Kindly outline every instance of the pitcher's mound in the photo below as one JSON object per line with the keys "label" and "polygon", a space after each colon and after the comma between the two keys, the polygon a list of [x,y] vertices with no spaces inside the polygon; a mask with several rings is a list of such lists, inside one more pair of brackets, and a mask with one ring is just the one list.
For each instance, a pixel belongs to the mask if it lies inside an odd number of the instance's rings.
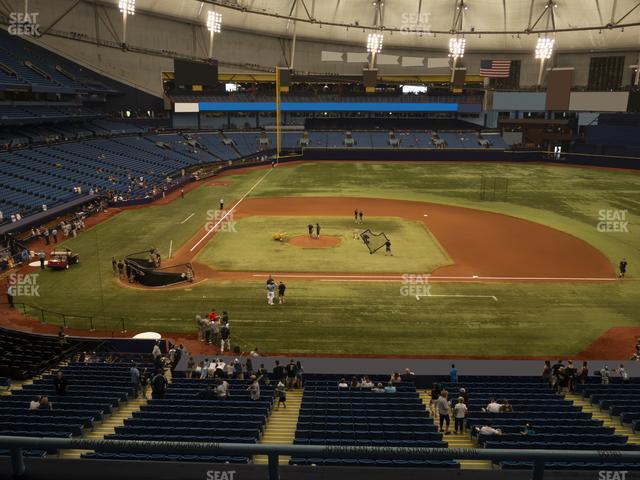
{"label": "pitcher's mound", "polygon": [[321,235],[319,239],[309,237],[309,236],[304,235],[289,238],[289,243],[292,245],[305,248],[332,248],[338,246],[342,240],[338,237],[332,236],[323,236]]}

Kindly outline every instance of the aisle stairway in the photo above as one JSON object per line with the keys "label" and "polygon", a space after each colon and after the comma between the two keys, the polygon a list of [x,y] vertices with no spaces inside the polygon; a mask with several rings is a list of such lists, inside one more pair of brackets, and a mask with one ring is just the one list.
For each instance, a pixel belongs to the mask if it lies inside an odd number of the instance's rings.
{"label": "aisle stairway", "polygon": [[[283,407],[277,408],[277,399],[269,417],[262,437],[259,443],[280,444],[292,444],[294,439],[303,395],[303,390],[287,390],[287,397],[286,408]],[[254,457],[254,463],[259,464],[267,464],[268,460],[266,455],[258,455]],[[280,464],[288,464],[290,457],[281,456],[279,459]]]}
{"label": "aisle stairway", "polygon": [[[462,434],[456,434],[452,433],[448,435],[443,435],[443,440],[447,442],[450,448],[475,448],[474,444],[471,440],[470,433],[468,432]],[[463,460],[459,462],[462,469],[491,469],[492,467],[490,461],[478,460]],[[426,409],[429,410],[429,405],[431,397],[431,390],[418,390],[419,395]],[[435,411],[434,422],[437,426],[440,418]],[[453,433],[454,424],[453,423],[453,418],[451,418],[451,424],[450,429]]]}
{"label": "aisle stairway", "polygon": [[591,413],[594,418],[603,421],[604,426],[614,428],[614,434],[628,436],[628,444],[640,444],[640,435],[633,432],[630,426],[621,424],[619,417],[611,417],[608,412],[602,410],[596,405],[591,404],[581,396],[575,393],[565,394],[565,398],[572,401],[574,405],[578,406],[585,412]]}

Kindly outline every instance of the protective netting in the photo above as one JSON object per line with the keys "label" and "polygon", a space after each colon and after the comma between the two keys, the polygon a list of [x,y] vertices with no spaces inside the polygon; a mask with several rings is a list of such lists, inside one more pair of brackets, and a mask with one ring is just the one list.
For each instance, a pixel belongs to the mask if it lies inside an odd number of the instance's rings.
{"label": "protective netting", "polygon": [[385,246],[386,242],[389,240],[384,232],[379,233],[375,233],[368,229],[360,233],[360,237],[365,245],[369,250],[370,254],[374,253],[381,248]]}

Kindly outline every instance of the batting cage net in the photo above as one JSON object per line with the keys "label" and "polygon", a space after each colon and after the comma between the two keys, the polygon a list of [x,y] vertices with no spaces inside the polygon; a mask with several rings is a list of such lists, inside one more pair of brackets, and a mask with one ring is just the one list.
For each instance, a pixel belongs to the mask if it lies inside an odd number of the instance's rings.
{"label": "batting cage net", "polygon": [[368,229],[360,233],[360,237],[365,245],[369,250],[370,254],[374,253],[381,248],[385,246],[385,243],[389,240],[384,232],[379,233],[375,233]]}
{"label": "batting cage net", "polygon": [[[131,283],[139,283],[148,286],[163,286],[170,285],[182,282],[193,282],[195,275],[191,263],[160,267],[160,257],[157,250],[153,249],[148,251],[135,253],[125,257],[125,261],[126,275]],[[149,254],[147,258],[142,257],[145,253]]]}

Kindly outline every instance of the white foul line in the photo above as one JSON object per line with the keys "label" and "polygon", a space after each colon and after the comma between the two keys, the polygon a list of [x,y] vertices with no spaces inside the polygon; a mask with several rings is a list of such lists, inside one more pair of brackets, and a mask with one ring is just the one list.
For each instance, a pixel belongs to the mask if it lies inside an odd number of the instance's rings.
{"label": "white foul line", "polygon": [[[582,281],[588,282],[599,281],[616,281],[619,279],[612,277],[523,277],[489,276],[475,276],[429,276],[429,280],[473,281],[491,280],[496,281]],[[283,273],[278,275],[291,278],[328,279],[365,280],[402,280],[402,275],[380,275],[372,274],[368,275],[364,274],[363,275],[317,274],[287,274]],[[268,277],[268,274],[253,274],[252,277]]]}
{"label": "white foul line", "polygon": [[194,213],[191,214],[181,222],[179,223],[183,224],[185,223],[196,214]]}
{"label": "white foul line", "polygon": [[425,295],[416,295],[416,300],[420,300],[421,297],[442,297],[463,298],[490,298],[497,302],[498,298],[493,295],[477,295],[455,294],[430,294]]}
{"label": "white foul line", "polygon": [[262,181],[274,169],[269,169],[241,198],[236,202],[234,206],[229,209],[221,219],[211,228],[204,235],[190,250],[192,253],[217,227],[217,226],[221,224],[229,214],[231,214],[238,205],[259,185]]}

